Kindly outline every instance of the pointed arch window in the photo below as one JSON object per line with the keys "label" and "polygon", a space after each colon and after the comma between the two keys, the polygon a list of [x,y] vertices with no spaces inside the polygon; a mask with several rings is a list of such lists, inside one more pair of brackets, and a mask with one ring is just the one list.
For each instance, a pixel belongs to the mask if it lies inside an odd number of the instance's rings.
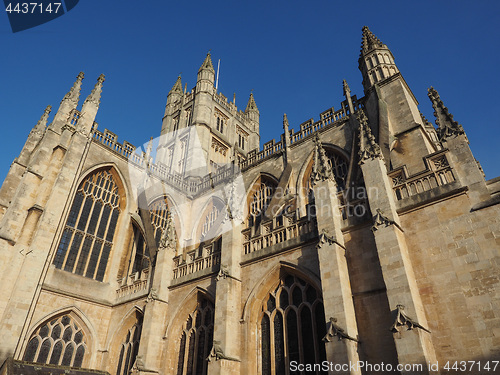
{"label": "pointed arch window", "polygon": [[134,325],[129,329],[125,338],[120,347],[120,353],[116,373],[116,375],[128,375],[134,363],[135,363],[139,348],[143,322],[143,318],[141,314],[137,312],[136,315],[137,319]]}
{"label": "pointed arch window", "polygon": [[168,200],[166,195],[155,200],[149,205],[149,209],[152,223],[154,231],[154,237],[158,247],[162,236],[163,230],[166,228],[169,211],[170,210]]}
{"label": "pointed arch window", "polygon": [[100,281],[103,281],[112,247],[114,235],[120,212],[120,198],[118,186],[110,169],[103,169],[89,175],[81,184],[73,201],[70,211],[53,263],[57,268]]}
{"label": "pointed arch window", "polygon": [[85,335],[79,323],[70,315],[68,313],[43,324],[34,332],[29,341],[23,359],[24,361],[40,363],[76,367],[82,367],[87,352],[88,353]]}
{"label": "pointed arch window", "polygon": [[264,179],[261,183],[259,188],[254,192],[250,206],[250,212],[252,216],[257,216],[264,212],[267,207],[273,195],[276,188],[275,184],[274,184]]}
{"label": "pointed arch window", "polygon": [[149,268],[150,260],[148,254],[148,250],[146,242],[144,237],[139,229],[134,224],[133,229],[133,241],[131,254],[130,261],[130,270],[132,274],[136,273]]}
{"label": "pointed arch window", "polygon": [[[305,363],[311,364],[320,363],[326,359],[325,347],[322,339],[326,334],[326,328],[323,303],[319,290],[299,277],[288,274],[281,278],[279,284],[268,296],[263,302],[260,324],[261,363],[262,375],[290,374],[290,362]],[[319,371],[313,374],[324,374]]]}
{"label": "pointed arch window", "polygon": [[214,307],[213,303],[204,297],[199,296],[197,307],[194,312],[190,314],[183,328],[180,339],[180,346],[177,367],[177,375],[186,375],[190,374],[203,375],[207,375],[207,360],[212,346],[213,338],[214,314]]}

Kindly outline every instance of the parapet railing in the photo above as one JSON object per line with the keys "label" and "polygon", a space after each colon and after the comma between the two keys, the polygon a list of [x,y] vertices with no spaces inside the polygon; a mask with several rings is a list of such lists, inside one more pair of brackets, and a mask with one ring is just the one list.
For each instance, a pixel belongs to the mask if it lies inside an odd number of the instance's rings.
{"label": "parapet railing", "polygon": [[421,193],[432,189],[441,186],[454,182],[456,179],[447,157],[447,150],[443,150],[423,158],[427,166],[427,170],[412,176],[408,176],[406,169],[402,167],[387,174],[392,181],[394,193],[397,200],[401,200]]}
{"label": "parapet railing", "polygon": [[[154,175],[183,191],[195,194],[210,188],[215,184],[231,176],[234,171],[234,165],[220,167],[215,174],[210,174],[204,177],[184,177],[178,173],[170,171],[164,164],[156,164],[146,160],[145,151],[140,154],[136,152],[136,147],[127,141],[123,141],[123,144],[118,143],[118,136],[107,129],[102,132],[97,129],[97,123],[93,124],[92,139],[126,158],[135,165],[145,168]],[[335,111],[333,107],[320,114],[320,120],[315,122],[311,119],[301,124],[298,133],[290,128],[289,144],[294,144],[324,128],[338,125],[347,120],[350,113],[346,101],[342,101],[342,109]],[[284,147],[283,134],[279,142],[272,140],[264,144],[261,151],[253,150],[249,152],[246,158],[240,161],[239,168],[244,169],[282,151]],[[214,100],[218,103],[225,103],[229,109],[237,107],[232,103],[228,103],[226,98],[221,94],[214,94]],[[355,112],[362,107],[362,101],[352,97]],[[72,118],[78,119],[79,113],[75,112]],[[243,117],[242,113],[236,112],[237,117]]]}
{"label": "parapet railing", "polygon": [[182,255],[174,257],[174,263],[173,278],[174,280],[184,276],[192,274],[215,266],[220,265],[221,255],[220,248],[216,247],[217,241],[204,246],[200,249],[196,249],[191,251],[186,254],[185,260]]}
{"label": "parapet railing", "polygon": [[[343,101],[341,104],[342,108],[336,111],[335,111],[333,107],[325,111],[320,114],[320,120],[315,122],[311,119],[305,122],[300,125],[300,129],[297,133],[292,129],[289,130],[289,144],[291,145],[315,133],[321,129],[332,126],[337,126],[346,121],[350,113],[347,102]],[[272,155],[279,153],[284,148],[283,143],[284,135],[282,135],[281,140],[277,142],[273,139],[263,145],[263,150],[259,151],[253,150],[248,153],[247,158],[240,162],[240,169],[244,169],[261,161]],[[355,112],[359,109],[363,107],[362,101],[356,99],[356,95],[352,97],[354,110]]]}
{"label": "parapet railing", "polygon": [[307,216],[295,221],[294,217],[283,216],[262,224],[261,227],[262,233],[253,237],[251,235],[252,228],[248,228],[242,231],[243,237],[243,249],[245,255],[286,241],[315,231],[316,227],[314,220],[308,220]]}
{"label": "parapet railing", "polygon": [[147,290],[149,278],[148,277],[149,273],[149,269],[147,268],[141,271],[133,273],[123,278],[118,280],[118,282],[121,286],[116,290],[116,294],[117,298],[121,298],[130,295]]}

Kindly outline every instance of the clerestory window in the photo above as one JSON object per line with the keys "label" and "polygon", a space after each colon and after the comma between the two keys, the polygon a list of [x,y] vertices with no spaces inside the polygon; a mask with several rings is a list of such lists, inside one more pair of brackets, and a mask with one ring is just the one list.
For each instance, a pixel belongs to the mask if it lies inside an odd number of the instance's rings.
{"label": "clerestory window", "polygon": [[120,211],[120,197],[117,184],[113,175],[109,169],[103,169],[89,175],[81,184],[76,193],[53,263],[57,268],[100,281],[103,281],[112,247],[113,240]]}

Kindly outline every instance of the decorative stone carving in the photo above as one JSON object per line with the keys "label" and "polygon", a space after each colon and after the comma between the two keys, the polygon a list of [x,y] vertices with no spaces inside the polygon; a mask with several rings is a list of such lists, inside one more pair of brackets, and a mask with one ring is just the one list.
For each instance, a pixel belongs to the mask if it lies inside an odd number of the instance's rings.
{"label": "decorative stone carving", "polygon": [[400,333],[402,328],[406,326],[407,330],[411,330],[415,328],[419,328],[429,333],[432,333],[427,329],[425,328],[417,322],[409,317],[404,313],[405,306],[399,303],[397,306],[395,322],[393,324],[390,329],[394,333]]}
{"label": "decorative stone carving", "polygon": [[230,276],[229,272],[226,266],[225,265],[221,265],[220,269],[216,277],[216,281],[220,281],[221,279],[225,279]]}
{"label": "decorative stone carving", "polygon": [[316,244],[316,249],[318,249],[318,250],[322,248],[324,244],[331,245],[335,244],[341,247],[345,250],[345,247],[339,243],[338,242],[334,237],[328,235],[326,231],[323,229],[322,233],[319,236],[319,240],[317,246]]}
{"label": "decorative stone carving", "polygon": [[158,298],[157,290],[154,288],[152,288],[149,293],[147,298],[146,302],[150,302],[154,300],[157,300]]}
{"label": "decorative stone carving", "polygon": [[379,208],[375,211],[378,212],[374,215],[373,219],[374,223],[371,229],[372,231],[376,231],[380,225],[388,226],[396,223],[392,220],[391,220],[386,216],[383,213]]}
{"label": "decorative stone carving", "polygon": [[332,342],[336,336],[338,340],[339,341],[340,341],[344,339],[350,340],[355,342],[359,342],[358,340],[348,335],[337,323],[337,319],[332,317],[330,317],[330,322],[329,327],[327,333],[322,340],[322,341],[327,342]]}
{"label": "decorative stone carving", "polygon": [[207,358],[208,362],[216,361],[221,360],[226,360],[238,362],[242,362],[239,359],[235,358],[225,355],[220,345],[220,341],[213,341],[213,345],[208,357]]}
{"label": "decorative stone carving", "polygon": [[368,119],[365,114],[364,110],[360,109],[357,113],[357,117],[359,124],[359,153],[358,151],[359,159],[359,164],[362,165],[368,159],[372,160],[376,158],[383,158],[381,151],[380,146],[376,143],[375,138],[372,134],[371,129],[368,125]]}

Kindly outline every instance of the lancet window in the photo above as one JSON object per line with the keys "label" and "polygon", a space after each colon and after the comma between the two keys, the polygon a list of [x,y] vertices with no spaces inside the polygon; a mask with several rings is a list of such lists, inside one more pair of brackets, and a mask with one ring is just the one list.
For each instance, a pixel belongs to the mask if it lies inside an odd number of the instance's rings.
{"label": "lancet window", "polygon": [[141,314],[137,313],[137,319],[134,325],[129,329],[125,338],[120,347],[120,353],[116,373],[116,375],[128,375],[136,359],[138,353],[140,341],[142,326],[143,319]]}
{"label": "lancet window", "polygon": [[[299,277],[288,274],[281,278],[279,284],[268,296],[263,302],[260,322],[261,366],[263,375],[290,375],[290,362],[295,361],[299,363],[322,363],[326,358],[325,348],[322,339],[326,334],[326,328],[323,303],[319,290]],[[323,372],[313,372],[319,374]]]}
{"label": "lancet window", "polygon": [[183,328],[180,339],[180,345],[177,369],[177,375],[203,375],[207,374],[207,358],[212,347],[213,337],[214,313],[214,306],[212,302],[205,298],[200,296],[197,306],[194,312],[190,314]]}
{"label": "lancet window", "polygon": [[87,351],[86,337],[80,325],[68,313],[45,323],[38,328],[33,334],[28,343],[23,359],[24,361],[48,364],[77,367],[82,367]]}
{"label": "lancet window", "polygon": [[133,232],[133,241],[130,261],[131,265],[131,273],[139,272],[145,269],[149,268],[149,259],[147,246],[144,237],[139,229],[134,225]]}
{"label": "lancet window", "polygon": [[120,212],[120,198],[118,186],[110,169],[103,169],[89,175],[81,184],[73,201],[70,211],[53,263],[57,268],[101,281],[103,281],[112,247],[114,235]]}

